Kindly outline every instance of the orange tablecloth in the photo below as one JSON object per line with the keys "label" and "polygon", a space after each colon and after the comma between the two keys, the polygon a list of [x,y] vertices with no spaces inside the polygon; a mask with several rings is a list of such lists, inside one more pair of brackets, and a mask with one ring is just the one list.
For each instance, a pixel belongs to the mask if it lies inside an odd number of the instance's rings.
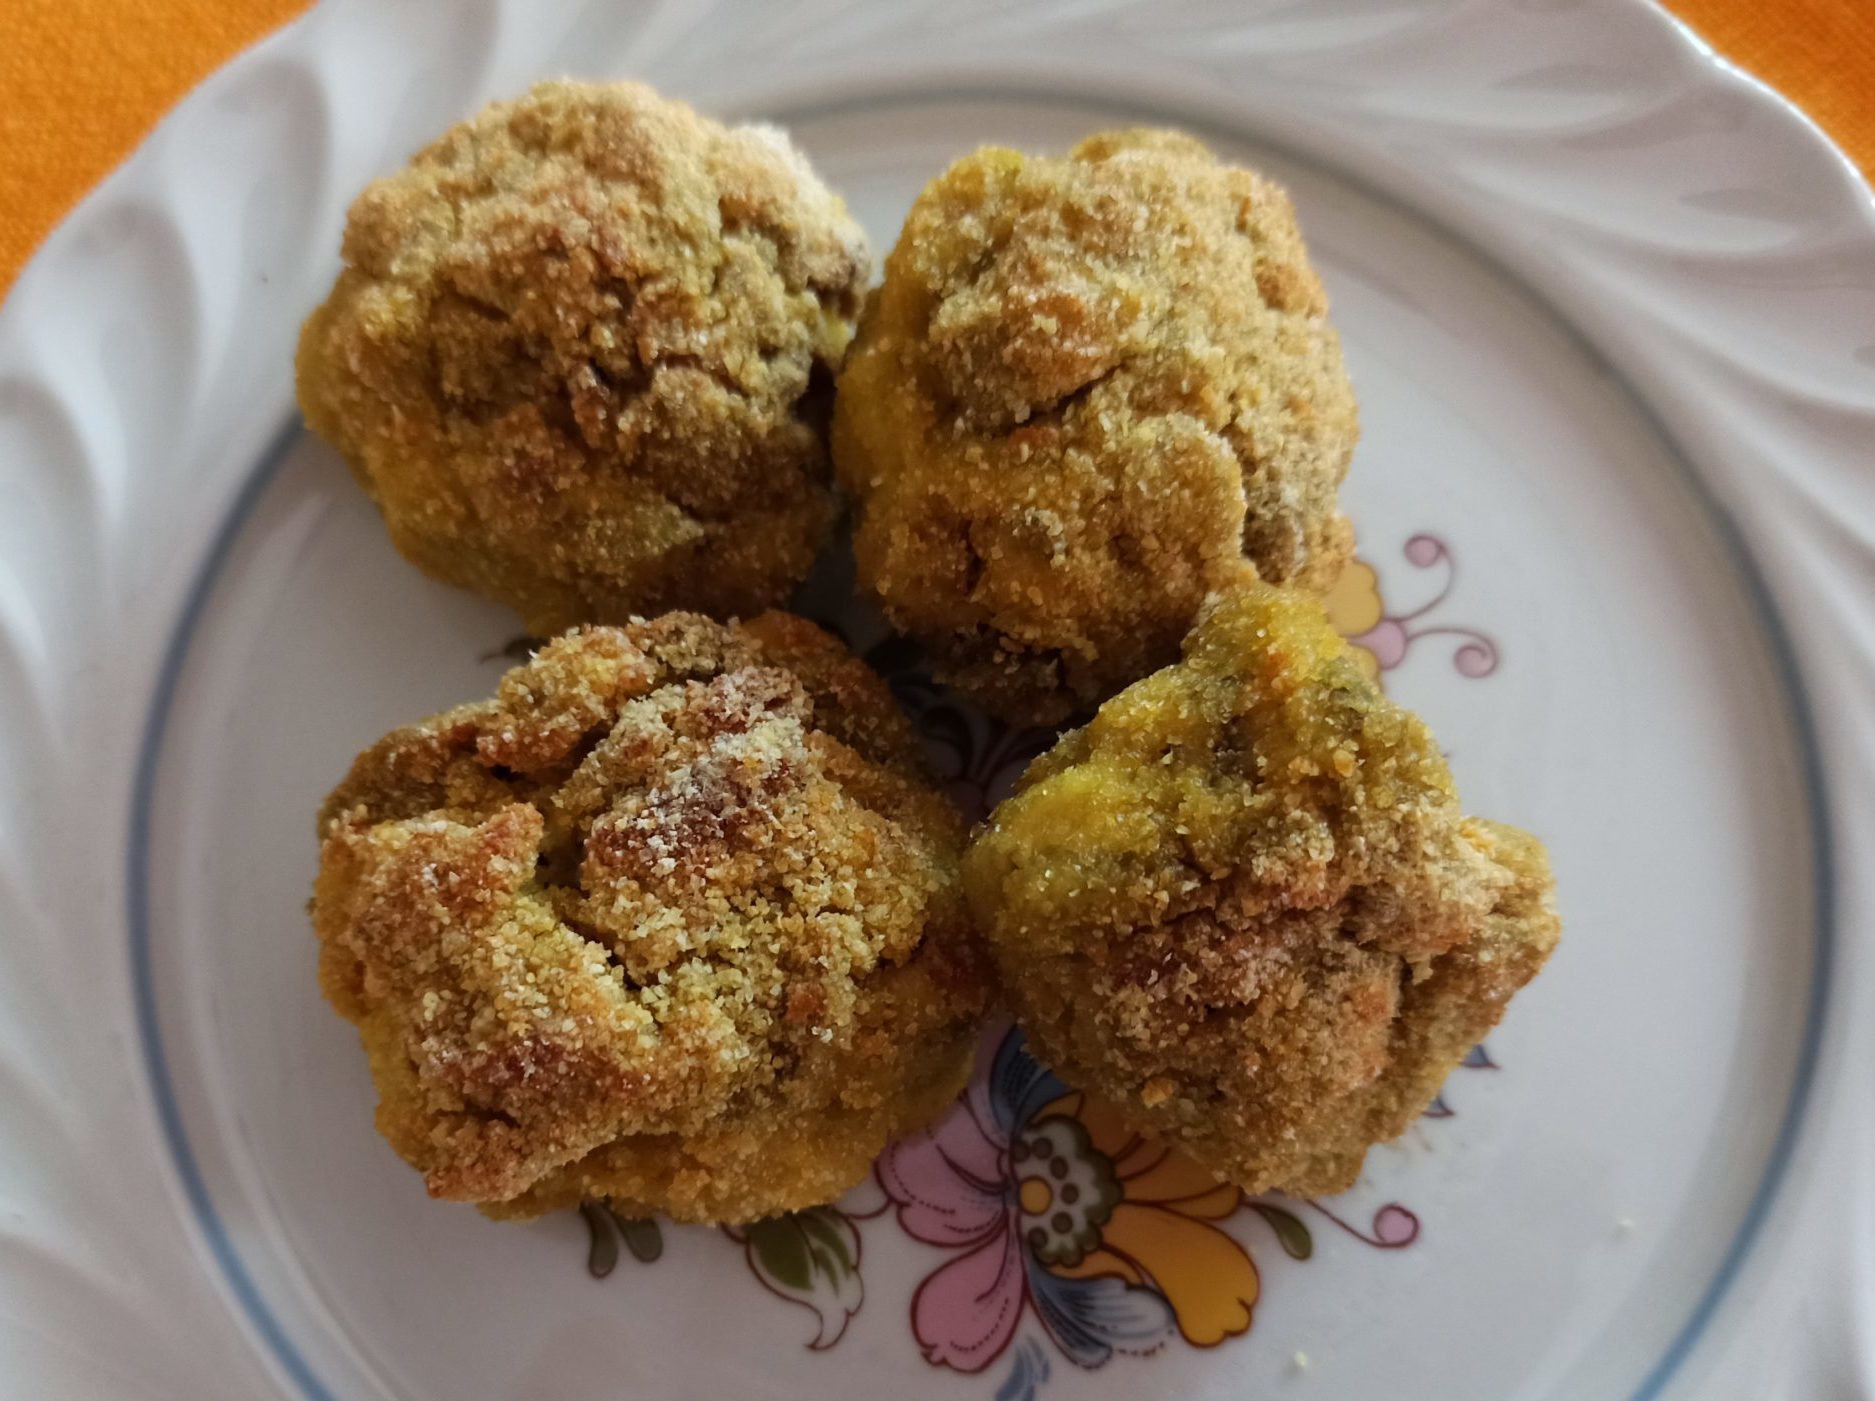
{"label": "orange tablecloth", "polygon": [[[91,187],[125,157],[167,109],[210,70],[307,7],[305,0],[6,0],[0,8],[0,296],[45,234]],[[1787,93],[1808,110],[1868,172],[1875,175],[1875,0],[1672,0],[1671,6],[1724,54]]]}

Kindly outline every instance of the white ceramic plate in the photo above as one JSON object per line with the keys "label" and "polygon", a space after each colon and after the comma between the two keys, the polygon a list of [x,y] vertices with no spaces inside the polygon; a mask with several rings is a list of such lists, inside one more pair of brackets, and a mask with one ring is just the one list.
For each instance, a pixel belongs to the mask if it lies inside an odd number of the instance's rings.
{"label": "white ceramic plate", "polygon": [[[209,81],[45,246],[0,317],[0,1390],[17,1397],[573,1398],[660,1395],[1470,1398],[1867,1397],[1875,1378],[1872,893],[1864,853],[1875,843],[1875,211],[1847,166],[1799,116],[1634,0],[1088,3],[478,4],[329,5]],[[391,725],[490,689],[513,621],[406,568],[330,453],[297,428],[288,363],[297,324],[333,276],[343,208],[361,185],[480,102],[554,73],[641,76],[718,112],[785,122],[886,247],[920,182],[983,139],[1050,148],[1119,122],[1178,123],[1290,182],[1335,302],[1367,425],[1346,496],[1373,573],[1349,575],[1337,614],[1447,742],[1469,807],[1534,828],[1552,844],[1567,932],[1561,952],[1428,1119],[1335,1202],[1183,1200],[1172,1169],[1104,1140],[1128,1195],[1102,1237],[1141,1263],[1134,1277],[1071,1287],[1006,1243],[1019,1191],[1005,1149],[1060,1094],[994,1034],[1001,1076],[940,1132],[989,1177],[968,1183],[926,1147],[899,1148],[841,1209],[740,1234],[634,1226],[608,1278],[588,1274],[588,1225],[573,1216],[517,1228],[432,1202],[370,1128],[372,1095],[352,1033],[319,1002],[303,906],[315,860],[310,814],[357,748]],[[1024,745],[917,694],[966,802],[1006,781]]]}

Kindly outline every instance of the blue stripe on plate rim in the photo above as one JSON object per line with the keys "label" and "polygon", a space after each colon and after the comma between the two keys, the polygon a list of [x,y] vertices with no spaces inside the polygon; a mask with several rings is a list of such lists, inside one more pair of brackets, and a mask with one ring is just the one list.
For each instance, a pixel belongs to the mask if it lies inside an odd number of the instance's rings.
{"label": "blue stripe on plate rim", "polygon": [[[164,653],[140,742],[130,815],[126,917],[138,1037],[162,1131],[197,1224],[236,1299],[280,1368],[308,1401],[337,1401],[264,1297],[220,1217],[184,1124],[159,1023],[149,913],[151,816],[161,751],[179,681],[198,625],[235,541],[302,431],[296,421],[279,435],[247,477],[218,530],[193,584]],[[1627,1401],[1654,1401],[1693,1350],[1746,1260],[1785,1178],[1814,1084],[1836,936],[1832,845],[1823,774],[1809,701],[1788,635],[1772,596],[1732,520],[1677,451],[1673,458],[1719,532],[1759,614],[1793,719],[1814,838],[1814,884],[1817,903],[1814,960],[1798,1065],[1766,1169],[1712,1280],[1668,1347]],[[1637,411],[1648,411],[1636,395]]]}

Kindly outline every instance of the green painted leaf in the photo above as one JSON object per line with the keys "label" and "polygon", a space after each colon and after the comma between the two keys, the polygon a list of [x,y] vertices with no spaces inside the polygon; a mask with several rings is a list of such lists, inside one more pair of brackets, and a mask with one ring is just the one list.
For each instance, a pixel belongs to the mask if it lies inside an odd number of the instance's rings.
{"label": "green painted leaf", "polygon": [[823,1254],[831,1257],[830,1267],[839,1273],[848,1273],[856,1269],[856,1262],[850,1252],[845,1232],[851,1230],[844,1218],[830,1208],[820,1207],[797,1213],[794,1218],[808,1238],[818,1261]]}
{"label": "green painted leaf", "polygon": [[843,1334],[849,1321],[863,1303],[864,1289],[858,1270],[860,1244],[856,1228],[838,1208],[822,1207],[756,1223],[730,1235],[743,1241],[748,1262],[758,1279],[776,1295],[814,1311],[820,1323],[810,1348],[830,1348]]}
{"label": "green painted leaf", "polygon": [[609,1211],[627,1248],[636,1260],[642,1263],[652,1263],[661,1257],[663,1246],[661,1229],[655,1220],[626,1217],[615,1211]]}
{"label": "green painted leaf", "polygon": [[580,1205],[579,1212],[589,1232],[588,1270],[594,1278],[603,1279],[613,1272],[618,1260],[619,1244],[609,1213],[597,1202],[587,1201]]}
{"label": "green painted leaf", "polygon": [[748,1228],[748,1242],[761,1269],[776,1283],[790,1290],[806,1292],[812,1287],[812,1263],[803,1231],[791,1217],[780,1217],[756,1223]]}
{"label": "green painted leaf", "polygon": [[1313,1246],[1311,1234],[1305,1224],[1291,1212],[1267,1203],[1253,1202],[1249,1206],[1271,1226],[1286,1254],[1297,1260],[1307,1260],[1312,1256]]}

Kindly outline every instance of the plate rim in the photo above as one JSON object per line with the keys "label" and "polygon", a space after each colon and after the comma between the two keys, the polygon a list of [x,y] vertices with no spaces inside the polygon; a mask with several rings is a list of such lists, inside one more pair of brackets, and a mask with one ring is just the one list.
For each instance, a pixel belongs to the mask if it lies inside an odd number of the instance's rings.
{"label": "plate rim", "polygon": [[[150,170],[188,125],[210,110],[210,100],[244,69],[317,44],[322,34],[348,24],[354,32],[370,23],[366,8],[338,6],[315,12],[242,56],[184,101],[145,146],[62,223],[22,275],[0,311],[0,383],[10,374],[30,383],[35,365],[20,352],[32,345],[32,336],[19,330],[19,323],[45,314],[47,273],[128,190],[151,183]],[[1817,806],[1815,843],[1821,867],[1816,885],[1819,922],[1825,924],[1837,903],[1866,913],[1867,901],[1844,902],[1837,883],[1846,876],[1841,862],[1829,859],[1842,791],[1823,771],[1822,755],[1828,751],[1811,713],[1815,707],[1807,684],[1812,673],[1800,639],[1787,634],[1773,586],[1761,577],[1758,552],[1721,501],[1711,500],[1708,514],[1728,536],[1728,546],[1767,623],[1767,638],[1775,651],[1806,764],[1805,787],[1811,802]],[[1783,137],[1801,136],[1812,161],[1821,151],[1834,166],[1862,241],[1875,246],[1875,200],[1848,160],[1807,117],[1775,91],[1718,56],[1685,25],[1646,0],[1594,0],[1582,9],[1647,16],[1670,32],[1706,70],[1751,95],[1753,102],[1778,113]],[[159,652],[166,658],[173,649],[178,666],[185,655],[194,609],[213,587],[220,549],[194,556],[199,562],[187,595],[193,602],[185,611],[170,610],[174,628]],[[243,470],[235,503],[215,513],[212,537],[223,545],[270,474],[249,468]],[[1868,993],[1866,976],[1834,992],[1827,939],[1819,942],[1816,981],[1825,994],[1840,998]],[[1716,1293],[1675,1341],[1672,1360],[1676,1364],[1698,1346],[1698,1334],[1721,1303]],[[1669,424],[1661,424],[1662,436],[1680,451],[1695,491],[1711,495],[1712,485],[1701,472],[1699,456],[1690,451]],[[1721,1275],[1735,1268],[1764,1222],[1758,1218],[1728,1253]],[[0,912],[14,913],[24,889],[3,879],[8,873],[0,866]],[[152,710],[146,735],[136,748],[160,754],[161,718]],[[1637,1395],[1657,1396],[1670,1380],[1665,1360]],[[1761,1219],[1782,1196],[1768,1181],[1751,1213]],[[1826,1009],[1822,1018],[1813,1016],[1805,1040],[1824,1035],[1824,1022],[1841,1023],[1840,1013]],[[0,709],[21,699],[16,685],[0,672]],[[70,295],[56,300],[62,313],[97,316],[101,308],[73,305]],[[1795,1136],[1801,1095],[1793,1089],[1791,1118],[1778,1137]],[[1653,413],[1653,398],[1634,386],[1633,398],[1644,412]],[[1820,1041],[1804,1053],[1811,1072],[1825,1049]],[[1875,413],[1853,404],[1856,419],[1875,426]],[[19,632],[17,622],[0,612],[0,631]],[[1460,229],[1465,244],[1488,254],[1492,250]],[[52,397],[62,402],[73,386],[51,384]],[[147,799],[140,759],[134,791]],[[1414,205],[1414,213],[1447,228],[1437,217]],[[125,888],[128,897],[138,880],[133,870]],[[1527,287],[1530,282],[1511,268],[1508,274]],[[1555,310],[1551,297],[1537,290],[1548,309]],[[166,696],[161,679],[151,697]],[[137,802],[131,808],[134,822],[143,808]],[[158,678],[167,673],[167,660],[157,667]],[[1430,11],[1442,8],[1435,2],[1419,7]],[[77,417],[77,407],[66,403],[67,411]],[[180,213],[165,211],[180,224]]]}

